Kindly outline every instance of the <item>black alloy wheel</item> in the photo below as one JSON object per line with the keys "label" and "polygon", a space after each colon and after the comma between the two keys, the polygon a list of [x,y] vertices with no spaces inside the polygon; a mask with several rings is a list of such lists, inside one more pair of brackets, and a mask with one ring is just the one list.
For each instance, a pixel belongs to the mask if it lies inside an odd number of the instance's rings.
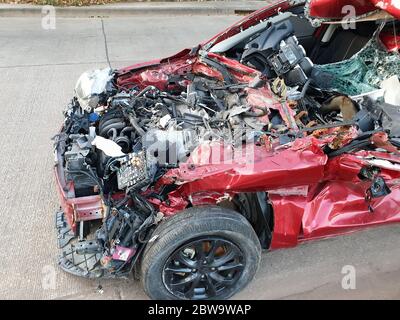
{"label": "black alloy wheel", "polygon": [[243,254],[239,248],[230,241],[222,238],[212,237],[213,238],[198,239],[190,242],[182,246],[175,251],[167,261],[163,269],[163,280],[166,287],[173,295],[183,299],[204,299],[217,298],[221,293],[235,285],[242,274],[245,266],[245,259]]}
{"label": "black alloy wheel", "polygon": [[216,206],[203,206],[189,208],[162,221],[153,232],[143,253],[138,271],[144,290],[152,299],[169,300],[179,299],[184,300],[192,299],[199,300],[227,299],[242,290],[253,278],[259,266],[261,255],[261,249],[260,242],[253,228],[243,215],[233,210]]}

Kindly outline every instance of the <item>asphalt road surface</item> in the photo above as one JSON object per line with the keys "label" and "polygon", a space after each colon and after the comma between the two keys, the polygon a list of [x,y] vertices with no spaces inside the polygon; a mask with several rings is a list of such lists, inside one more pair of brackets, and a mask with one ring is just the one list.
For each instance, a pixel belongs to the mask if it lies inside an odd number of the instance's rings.
{"label": "asphalt road surface", "polygon": [[[51,138],[60,126],[62,119],[61,112],[72,95],[75,81],[84,70],[106,66],[106,62],[101,23],[100,19],[56,19],[56,30],[43,30],[39,18],[0,18],[0,241],[0,298],[13,299],[141,299],[146,298],[139,284],[133,280],[117,280],[95,281],[78,278],[63,272],[56,265],[57,251],[54,226],[54,213],[59,206],[52,173],[53,162]],[[400,225],[393,225],[364,231],[346,236],[307,243],[292,249],[280,250],[263,254],[262,264],[255,280],[242,292],[234,298],[241,299],[312,299],[383,298],[387,299],[400,298]],[[152,58],[164,57],[209,38],[217,32],[240,18],[233,16],[152,17],[148,16],[142,18],[104,19],[108,41],[110,58],[113,67],[120,67]],[[347,290],[342,289],[342,268],[348,265],[354,266],[356,273],[356,288]]]}

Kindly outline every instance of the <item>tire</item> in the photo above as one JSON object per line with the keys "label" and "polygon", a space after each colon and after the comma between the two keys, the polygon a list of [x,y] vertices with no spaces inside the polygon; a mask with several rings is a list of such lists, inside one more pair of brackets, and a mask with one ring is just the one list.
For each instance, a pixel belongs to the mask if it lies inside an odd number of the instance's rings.
{"label": "tire", "polygon": [[[156,228],[143,254],[140,269],[140,276],[143,287],[146,293],[150,298],[163,300],[176,299],[203,299],[207,300],[220,299],[227,299],[244,288],[253,278],[259,266],[261,254],[261,248],[259,240],[249,222],[241,215],[235,211],[215,206],[203,206],[190,208],[167,219]],[[186,282],[189,278],[194,280],[190,282]]]}

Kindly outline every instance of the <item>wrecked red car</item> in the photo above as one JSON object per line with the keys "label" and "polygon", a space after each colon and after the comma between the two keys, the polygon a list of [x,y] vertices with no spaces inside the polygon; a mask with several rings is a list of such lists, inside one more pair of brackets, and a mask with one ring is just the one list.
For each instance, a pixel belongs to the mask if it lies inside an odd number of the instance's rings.
{"label": "wrecked red car", "polygon": [[278,2],[253,13],[208,41],[170,57],[117,70],[109,68],[84,73],[77,82],[74,97],[66,109],[64,125],[55,138],[55,175],[62,208],[56,215],[59,247],[62,251],[58,265],[67,272],[89,278],[135,276],[140,279],[147,294],[154,299],[226,299],[241,290],[255,275],[260,259],[261,249],[292,247],[303,241],[347,233],[369,226],[400,222],[400,101],[399,10],[397,2],[366,0],[350,1],[312,0]]}

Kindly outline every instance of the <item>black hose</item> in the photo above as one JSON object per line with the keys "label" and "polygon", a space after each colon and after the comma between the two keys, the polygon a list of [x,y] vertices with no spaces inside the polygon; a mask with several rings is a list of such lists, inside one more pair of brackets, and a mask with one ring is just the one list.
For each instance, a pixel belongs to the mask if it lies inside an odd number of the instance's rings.
{"label": "black hose", "polygon": [[116,162],[120,159],[124,158],[127,156],[125,155],[123,156],[110,158],[107,162],[104,170],[104,175],[107,175],[108,172],[110,167]]}
{"label": "black hose", "polygon": [[127,132],[131,132],[135,130],[134,129],[133,127],[126,127],[121,131],[120,135],[126,135]]}
{"label": "black hose", "polygon": [[132,126],[140,136],[141,136],[145,135],[145,131],[140,127],[137,121],[137,118],[131,114],[130,113],[129,118],[130,123]]}
{"label": "black hose", "polygon": [[122,129],[127,126],[126,125],[125,123],[121,121],[122,122],[113,123],[109,125],[103,127],[103,128],[99,133],[100,136],[107,136],[109,130],[114,129],[118,130]]}
{"label": "black hose", "polygon": [[98,130],[100,132],[102,132],[105,127],[110,125],[111,124],[119,123],[124,121],[124,119],[119,116],[115,115],[115,111],[114,113],[107,113],[107,115],[110,114],[114,116],[115,117],[108,119],[103,119],[107,116],[104,116],[102,120],[100,122]]}

